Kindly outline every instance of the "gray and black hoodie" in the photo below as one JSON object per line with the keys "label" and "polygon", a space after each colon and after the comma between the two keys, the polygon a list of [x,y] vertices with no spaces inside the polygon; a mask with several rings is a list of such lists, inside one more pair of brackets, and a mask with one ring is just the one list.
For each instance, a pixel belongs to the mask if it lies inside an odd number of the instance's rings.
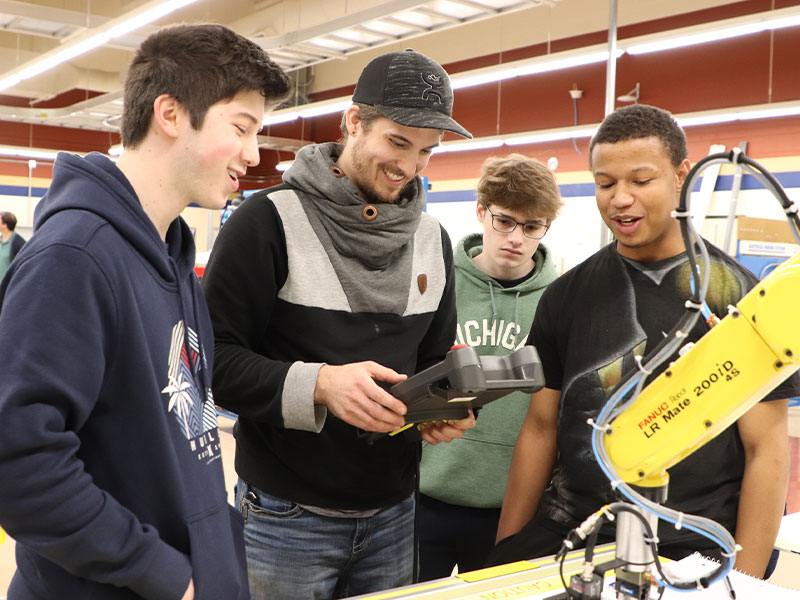
{"label": "gray and black hoodie", "polygon": [[402,436],[385,437],[369,445],[355,429],[312,402],[317,373],[323,364],[339,365],[369,360],[410,375],[442,359],[454,340],[456,320],[452,251],[448,236],[436,220],[423,212],[425,195],[420,178],[414,179],[396,204],[369,205],[335,165],[342,146],[331,143],[304,147],[284,177],[285,184],[254,194],[243,203],[225,224],[214,246],[203,282],[214,325],[216,357],[213,382],[216,403],[238,414],[236,470],[243,479],[267,493],[301,504],[334,509],[373,509],[398,503],[413,493],[417,448]]}

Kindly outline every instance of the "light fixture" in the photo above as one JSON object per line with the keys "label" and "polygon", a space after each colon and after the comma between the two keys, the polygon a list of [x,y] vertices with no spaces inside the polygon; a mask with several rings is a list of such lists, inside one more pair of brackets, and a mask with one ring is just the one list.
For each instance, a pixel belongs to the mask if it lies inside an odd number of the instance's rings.
{"label": "light fixture", "polygon": [[263,126],[267,126],[294,121],[299,118],[299,111],[294,111],[282,112],[272,112],[266,115],[262,123]]}
{"label": "light fixture", "polygon": [[0,146],[0,156],[29,159],[33,159],[49,161],[54,161],[58,153],[56,150],[49,150],[29,148],[8,146]]}
{"label": "light fixture", "polygon": [[504,138],[504,144],[511,146],[532,144],[580,138],[589,138],[593,136],[599,125],[592,125],[594,126],[567,127],[549,130],[545,130],[536,132],[528,132],[509,135]]}
{"label": "light fixture", "polygon": [[608,60],[609,54],[607,49],[601,49],[598,45],[573,51],[568,51],[552,55],[545,55],[481,68],[451,76],[451,83],[454,90],[495,82],[528,75],[537,74],[600,62]]}
{"label": "light fixture", "polygon": [[283,123],[291,122],[299,118],[304,118],[306,119],[329,114],[340,113],[347,109],[353,101],[349,98],[336,98],[327,100],[275,111],[265,116],[262,122],[263,126],[268,126]]}
{"label": "light fixture", "polygon": [[282,172],[286,170],[293,164],[294,160],[293,159],[291,160],[282,161],[278,162],[275,166],[275,169]]}
{"label": "light fixture", "polygon": [[432,154],[437,154],[454,152],[496,148],[503,145],[503,139],[499,138],[484,138],[477,140],[457,141],[444,143],[436,147],[432,150]]}
{"label": "light fixture", "polygon": [[640,84],[638,81],[635,86],[631,91],[626,94],[618,96],[616,101],[623,102],[627,102],[638,103],[640,96]]}
{"label": "light fixture", "polygon": [[317,103],[315,103],[315,106],[299,110],[299,116],[303,118],[310,118],[318,116],[343,112],[345,110],[352,104],[352,100],[349,98],[337,98]]}
{"label": "light fixture", "polygon": [[0,91],[13,87],[22,81],[33,77],[89,51],[107,43],[112,39],[122,36],[198,0],[153,0],[146,4],[115,19],[111,20],[99,27],[91,29],[69,41],[65,42],[52,50],[9,71],[0,81]]}
{"label": "light fixture", "polygon": [[700,125],[717,124],[737,121],[784,117],[800,115],[800,101],[789,101],[777,103],[694,112],[675,116],[681,127],[688,127]]}
{"label": "light fixture", "polygon": [[800,25],[800,7],[795,6],[699,25],[682,28],[679,33],[672,31],[667,31],[622,41],[620,43],[627,53],[634,55],[671,49],[737,37],[750,34]]}

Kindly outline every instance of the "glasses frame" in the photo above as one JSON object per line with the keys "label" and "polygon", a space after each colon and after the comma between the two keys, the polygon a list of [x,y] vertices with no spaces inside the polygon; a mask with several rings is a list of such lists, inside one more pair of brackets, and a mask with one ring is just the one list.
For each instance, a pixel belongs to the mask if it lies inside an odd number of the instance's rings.
{"label": "glasses frame", "polygon": [[[506,215],[493,213],[487,204],[486,209],[491,216],[491,222],[493,230],[506,234],[512,234],[518,226],[522,226],[522,233],[525,238],[539,240],[545,236],[550,226],[549,222],[543,225],[540,223],[530,222],[522,223]],[[532,236],[525,233],[525,225],[535,224],[541,227],[544,227],[544,232],[539,236]],[[497,217],[511,221],[515,224],[511,229],[506,231],[501,229],[496,225],[495,220]]]}

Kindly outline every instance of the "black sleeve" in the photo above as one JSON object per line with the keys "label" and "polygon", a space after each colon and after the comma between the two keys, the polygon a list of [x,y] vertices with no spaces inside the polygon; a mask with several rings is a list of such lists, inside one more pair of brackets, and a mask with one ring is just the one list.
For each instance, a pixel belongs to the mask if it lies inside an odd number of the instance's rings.
{"label": "black sleeve", "polygon": [[215,340],[215,354],[213,370],[213,393],[217,404],[249,419],[282,425],[281,398],[285,376],[292,363],[269,359],[263,353],[265,335],[277,296],[288,275],[288,260],[282,222],[273,204],[269,199],[268,190],[253,195],[237,208],[222,228],[212,250],[202,282],[211,317]]}
{"label": "black sleeve", "polygon": [[546,387],[551,389],[560,390],[562,386],[563,376],[563,367],[561,355],[559,351],[558,334],[555,328],[558,322],[557,309],[560,305],[557,295],[557,287],[551,284],[544,292],[537,306],[527,344],[535,346],[542,364]]}
{"label": "black sleeve", "polygon": [[443,258],[445,264],[446,278],[445,287],[438,307],[430,326],[419,346],[416,373],[444,359],[445,355],[455,342],[457,318],[455,292],[455,276],[452,247],[450,239],[444,228],[440,224]]}

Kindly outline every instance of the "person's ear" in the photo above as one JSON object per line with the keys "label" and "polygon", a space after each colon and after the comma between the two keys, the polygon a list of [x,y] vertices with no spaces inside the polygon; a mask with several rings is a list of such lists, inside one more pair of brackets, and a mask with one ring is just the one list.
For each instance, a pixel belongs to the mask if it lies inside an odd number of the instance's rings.
{"label": "person's ear", "polygon": [[347,110],[345,114],[345,122],[348,133],[350,136],[354,136],[361,124],[360,106],[355,105],[351,105]]}
{"label": "person's ear", "polygon": [[478,221],[482,224],[483,224],[485,215],[486,213],[486,209],[480,202],[476,202],[476,214]]}
{"label": "person's ear", "polygon": [[691,165],[688,159],[684,159],[676,169],[677,185],[677,189],[680,194],[681,190],[688,174],[691,169]]}
{"label": "person's ear", "polygon": [[155,99],[153,106],[154,113],[153,120],[153,124],[158,131],[171,138],[176,138],[179,134],[184,119],[189,117],[188,116],[180,103],[173,97],[167,94],[162,94]]}

